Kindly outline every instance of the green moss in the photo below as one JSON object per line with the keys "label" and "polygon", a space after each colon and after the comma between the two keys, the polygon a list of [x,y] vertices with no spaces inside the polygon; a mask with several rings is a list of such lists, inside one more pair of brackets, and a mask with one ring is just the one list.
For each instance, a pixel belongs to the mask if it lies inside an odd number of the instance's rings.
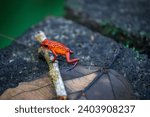
{"label": "green moss", "polygon": [[[122,30],[121,28],[117,27],[108,21],[102,21],[100,22],[99,23],[99,24],[101,28],[100,33],[101,33],[106,36],[111,37],[117,41],[118,42],[120,42],[124,44],[125,46],[125,47],[129,48],[133,48],[134,51],[137,51],[141,49],[140,47],[143,47],[144,43],[143,41],[142,43],[144,37],[145,38],[147,39],[145,40],[149,41],[150,39],[150,33],[142,32],[141,32],[139,36],[136,36],[127,32],[127,31]],[[137,42],[138,41],[136,40],[141,41],[141,43]]]}
{"label": "green moss", "polygon": [[101,23],[103,24],[99,24],[101,25],[103,29],[102,32],[106,35],[116,36],[122,32],[123,31],[119,28],[114,27],[113,25],[109,25],[109,23],[105,22]]}

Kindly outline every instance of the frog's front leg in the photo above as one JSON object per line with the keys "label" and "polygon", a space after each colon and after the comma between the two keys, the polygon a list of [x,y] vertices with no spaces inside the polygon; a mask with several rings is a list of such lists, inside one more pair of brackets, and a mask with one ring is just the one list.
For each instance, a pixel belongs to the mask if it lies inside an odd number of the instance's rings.
{"label": "frog's front leg", "polygon": [[56,62],[54,61],[56,60],[58,55],[56,53],[54,50],[51,50],[54,56],[53,60],[52,61],[52,62]]}

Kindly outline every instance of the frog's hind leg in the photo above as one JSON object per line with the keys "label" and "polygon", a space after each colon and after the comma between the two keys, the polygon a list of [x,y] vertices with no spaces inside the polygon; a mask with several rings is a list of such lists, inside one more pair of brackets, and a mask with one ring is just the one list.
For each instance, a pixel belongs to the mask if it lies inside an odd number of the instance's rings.
{"label": "frog's hind leg", "polygon": [[74,54],[75,53],[71,50],[70,49],[70,54]]}
{"label": "frog's hind leg", "polygon": [[66,59],[68,63],[75,64],[70,68],[66,70],[69,71],[75,68],[79,60],[80,59],[73,58],[75,59],[70,59],[70,53],[69,51],[66,55]]}
{"label": "frog's hind leg", "polygon": [[66,58],[67,62],[73,64],[71,63],[75,63],[79,61],[79,59],[73,58],[75,59],[70,59],[70,52],[69,52],[67,53],[66,54]]}

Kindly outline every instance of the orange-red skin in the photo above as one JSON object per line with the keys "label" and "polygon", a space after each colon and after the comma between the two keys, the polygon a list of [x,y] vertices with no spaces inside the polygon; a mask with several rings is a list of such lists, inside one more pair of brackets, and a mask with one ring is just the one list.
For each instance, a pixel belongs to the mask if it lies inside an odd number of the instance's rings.
{"label": "orange-red skin", "polygon": [[63,44],[59,42],[54,41],[46,39],[41,43],[41,45],[42,47],[52,51],[53,55],[54,53],[54,58],[53,63],[56,59],[58,54],[59,55],[66,57],[67,62],[70,63],[75,63],[79,61],[79,59],[73,58],[75,59],[70,59],[70,54],[74,53],[72,52],[74,51],[71,51],[68,47]]}

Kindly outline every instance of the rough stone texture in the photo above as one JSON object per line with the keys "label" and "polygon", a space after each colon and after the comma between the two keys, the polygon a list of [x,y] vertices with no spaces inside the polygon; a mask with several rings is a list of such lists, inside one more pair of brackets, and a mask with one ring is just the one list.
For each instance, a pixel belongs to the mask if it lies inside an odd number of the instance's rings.
{"label": "rough stone texture", "polygon": [[150,16],[150,1],[148,0],[114,0],[116,1],[110,0],[72,0],[68,0],[66,4],[67,4],[66,6],[70,8],[75,12],[78,13],[78,12],[83,13],[91,18],[97,22],[101,23],[105,21],[115,24],[116,27],[120,27],[125,30],[129,32],[132,32],[137,34],[141,33],[141,34],[145,33],[143,32],[150,33],[150,20],[149,22]]}
{"label": "rough stone texture", "polygon": [[74,21],[84,25],[91,29],[109,37],[110,37],[115,40],[129,46],[131,48],[135,48],[140,51],[140,53],[148,54],[150,58],[150,20],[149,22],[150,16],[150,1],[148,0],[114,0],[116,1],[110,0],[67,0],[66,5],[66,18],[70,19]]}
{"label": "rough stone texture", "polygon": [[[27,32],[17,39],[18,40],[8,47],[0,50],[0,91],[1,93],[5,90],[10,87],[16,87],[19,82],[28,81],[35,79],[44,74],[48,73],[48,68],[45,61],[38,58],[37,49],[39,45],[35,40],[34,42],[33,36],[34,32],[40,30],[44,31],[48,38],[65,43],[68,46],[74,51],[76,55],[80,60],[79,64],[84,65],[91,65],[95,64],[101,67],[109,66],[112,62],[119,50],[120,50],[119,56],[116,60],[112,66],[113,69],[117,71],[128,79],[134,88],[134,92],[138,98],[143,99],[150,99],[150,60],[144,55],[140,55],[131,49],[125,48],[121,45],[119,45],[114,41],[97,33],[93,32],[87,28],[77,24],[69,20],[65,20],[64,18],[57,18],[49,17],[37,25],[30,28]],[[60,61],[60,68],[62,69],[63,66],[71,66],[63,62]]]}
{"label": "rough stone texture", "polygon": [[37,50],[38,45],[34,44],[34,47],[29,46],[26,42],[30,40],[34,42],[35,41],[31,40],[31,35],[26,33],[26,34],[18,39],[21,41],[18,41],[19,43],[14,42],[13,44],[8,47],[4,49],[0,49],[0,87],[0,94],[6,89],[10,87],[16,87],[16,84],[17,86],[19,82],[28,81],[30,81],[39,77],[42,75],[47,73],[48,71],[48,67],[46,64],[46,62],[39,60]]}

